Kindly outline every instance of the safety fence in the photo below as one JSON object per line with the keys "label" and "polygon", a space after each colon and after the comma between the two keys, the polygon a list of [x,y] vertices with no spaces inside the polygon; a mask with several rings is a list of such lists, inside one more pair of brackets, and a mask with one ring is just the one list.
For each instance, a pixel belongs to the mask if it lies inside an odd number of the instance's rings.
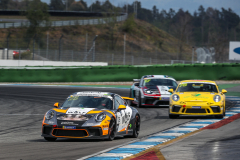
{"label": "safety fence", "polygon": [[144,75],[166,75],[173,76],[176,80],[197,79],[220,80],[240,80],[240,74],[238,74],[240,69],[240,64],[233,63],[231,64],[187,64],[165,65],[137,66],[114,66],[92,67],[66,68],[44,69],[26,69],[0,69],[0,82],[113,82],[128,81],[132,81],[132,79],[139,78]]}
{"label": "safety fence", "polygon": [[[43,27],[54,27],[65,26],[82,25],[92,25],[105,24],[110,22],[115,21],[119,22],[124,21],[127,19],[127,14],[125,14],[123,15],[114,17],[104,18],[94,19],[76,20],[57,21],[46,22],[43,22],[38,26]],[[32,24],[28,21],[23,21],[25,22],[6,23],[0,23],[0,28],[9,28],[24,27],[28,27]]]}

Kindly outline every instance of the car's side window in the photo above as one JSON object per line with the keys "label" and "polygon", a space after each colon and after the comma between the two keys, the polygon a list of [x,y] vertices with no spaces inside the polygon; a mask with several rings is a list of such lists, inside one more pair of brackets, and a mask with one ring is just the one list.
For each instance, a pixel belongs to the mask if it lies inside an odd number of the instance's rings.
{"label": "car's side window", "polygon": [[176,82],[175,81],[171,81],[173,82],[173,86],[176,87],[178,86]]}
{"label": "car's side window", "polygon": [[115,106],[116,110],[119,106],[120,105],[125,105],[126,106],[125,102],[121,97],[117,96],[115,96]]}

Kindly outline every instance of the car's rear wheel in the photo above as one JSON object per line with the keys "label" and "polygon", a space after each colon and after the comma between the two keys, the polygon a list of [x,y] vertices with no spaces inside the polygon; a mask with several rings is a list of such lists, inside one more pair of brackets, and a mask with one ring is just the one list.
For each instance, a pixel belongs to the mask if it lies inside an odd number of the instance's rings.
{"label": "car's rear wheel", "polygon": [[141,102],[142,104],[141,99],[141,92],[139,92],[138,101],[137,107],[140,108],[142,107]]}
{"label": "car's rear wheel", "polygon": [[56,141],[57,138],[44,137],[45,140],[50,141]]}
{"label": "car's rear wheel", "polygon": [[140,129],[140,116],[137,114],[135,117],[135,122],[133,128],[133,135],[130,137],[137,138],[138,137]]}
{"label": "car's rear wheel", "polygon": [[116,131],[116,124],[114,119],[111,119],[109,126],[108,133],[109,137],[108,138],[109,141],[113,141],[115,137]]}

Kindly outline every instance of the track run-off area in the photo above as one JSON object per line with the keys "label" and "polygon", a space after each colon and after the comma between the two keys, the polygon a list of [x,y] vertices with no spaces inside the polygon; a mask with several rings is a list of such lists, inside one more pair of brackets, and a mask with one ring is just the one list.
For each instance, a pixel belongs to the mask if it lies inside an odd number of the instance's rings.
{"label": "track run-off area", "polygon": [[[47,142],[41,135],[41,123],[44,115],[48,110],[52,108],[55,102],[64,102],[68,95],[74,92],[83,91],[104,91],[116,93],[125,97],[129,96],[129,89],[125,88],[88,87],[52,86],[4,85],[0,85],[0,159],[16,159],[20,160],[41,159],[67,159],[71,160],[78,159],[106,150],[113,149],[122,145],[136,142],[156,133],[168,130],[181,125],[187,123],[201,119],[210,119],[213,117],[198,117],[184,116],[177,119],[168,119],[168,108],[153,107],[137,108],[141,117],[141,125],[140,134],[137,139],[131,138],[117,138],[113,141],[76,139],[59,139],[54,142]],[[236,119],[230,123],[224,125],[218,128],[205,130],[180,138],[161,147],[157,156],[160,159],[182,159],[239,159],[240,153],[240,129],[239,124],[240,120]],[[227,101],[226,106],[229,109],[234,106],[237,102],[233,102]],[[234,92],[240,92],[240,86],[234,86],[229,89]]]}

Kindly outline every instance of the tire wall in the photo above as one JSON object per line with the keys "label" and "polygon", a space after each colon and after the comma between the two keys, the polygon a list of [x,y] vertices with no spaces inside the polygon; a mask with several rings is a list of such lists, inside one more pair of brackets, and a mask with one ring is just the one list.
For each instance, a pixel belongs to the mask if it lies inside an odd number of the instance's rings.
{"label": "tire wall", "polygon": [[130,81],[139,78],[144,75],[166,75],[174,77],[177,80],[195,79],[222,80],[240,80],[240,64],[200,64],[188,65],[176,64],[178,65],[173,65],[165,66],[161,65],[143,66],[107,66],[86,68],[60,69],[62,68],[56,69],[0,69],[0,82],[107,82]]}

